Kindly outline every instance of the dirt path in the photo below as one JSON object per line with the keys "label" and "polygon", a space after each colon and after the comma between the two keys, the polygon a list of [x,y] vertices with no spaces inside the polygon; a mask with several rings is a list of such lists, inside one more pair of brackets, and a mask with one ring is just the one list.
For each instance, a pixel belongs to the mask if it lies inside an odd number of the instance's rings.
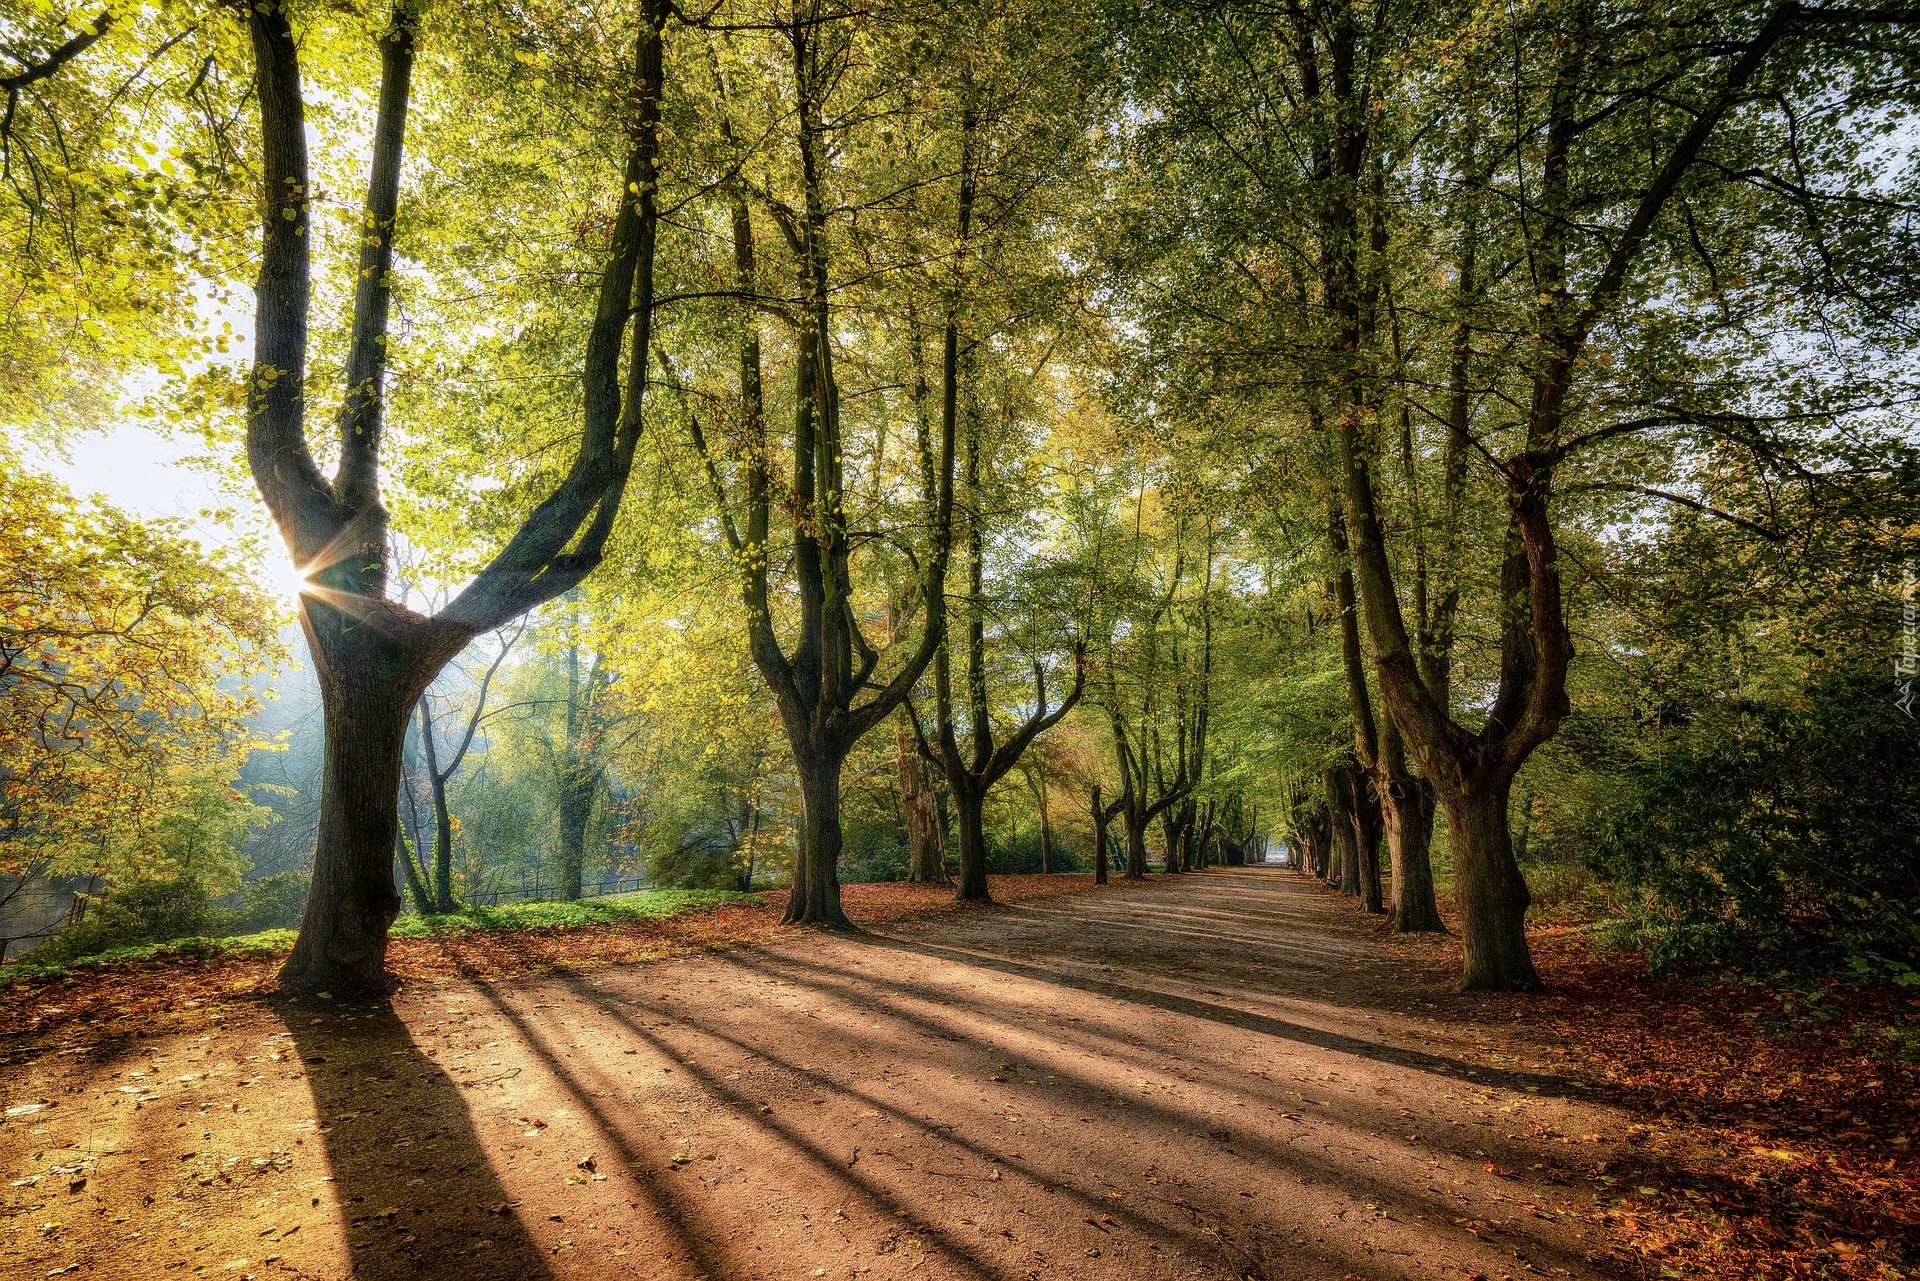
{"label": "dirt path", "polygon": [[692,958],[514,982],[412,984],[388,1010],[257,1007],[219,1026],[124,1047],[117,1057],[51,1055],[3,1071],[1,1275],[310,1277],[1045,1278],[1405,1278],[1629,1275],[1606,1257],[1587,1172],[1629,1148],[1627,1117],[1591,1102],[1501,1021],[1512,1005],[1452,996],[1430,945],[1388,946],[1337,900],[1283,873],[1251,870],[1187,877],[1144,893],[1089,893],[899,925],[859,938],[808,937]]}

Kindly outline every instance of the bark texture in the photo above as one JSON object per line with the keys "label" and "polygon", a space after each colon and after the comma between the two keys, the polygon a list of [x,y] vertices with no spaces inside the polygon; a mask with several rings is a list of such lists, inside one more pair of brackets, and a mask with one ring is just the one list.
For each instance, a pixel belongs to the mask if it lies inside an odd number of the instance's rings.
{"label": "bark texture", "polygon": [[953,881],[946,867],[946,835],[941,818],[937,792],[927,773],[927,764],[917,749],[916,738],[908,719],[912,713],[903,706],[899,713],[900,722],[895,731],[895,755],[909,845],[908,882],[947,885]]}

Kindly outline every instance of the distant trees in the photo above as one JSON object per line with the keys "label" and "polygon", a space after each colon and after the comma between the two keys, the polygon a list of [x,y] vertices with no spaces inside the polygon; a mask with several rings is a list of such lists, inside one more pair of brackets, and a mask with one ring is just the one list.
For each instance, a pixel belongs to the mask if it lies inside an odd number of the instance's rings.
{"label": "distant trees", "polygon": [[[434,853],[429,864],[421,846],[419,822],[413,822],[413,855],[402,855],[410,883],[420,875],[432,883],[432,910],[444,914],[455,910],[452,876],[454,844],[454,819],[449,799],[451,781],[458,773],[488,716],[488,699],[495,679],[525,627],[511,635],[499,634],[497,651],[472,691],[471,705],[459,708],[452,719],[450,738],[442,745],[442,716],[436,713],[432,689],[422,691],[418,702],[414,740],[420,754],[420,771],[431,808]],[[402,775],[403,798],[410,811],[417,804],[412,788],[412,778]],[[424,898],[424,887],[415,884],[416,894]]]}

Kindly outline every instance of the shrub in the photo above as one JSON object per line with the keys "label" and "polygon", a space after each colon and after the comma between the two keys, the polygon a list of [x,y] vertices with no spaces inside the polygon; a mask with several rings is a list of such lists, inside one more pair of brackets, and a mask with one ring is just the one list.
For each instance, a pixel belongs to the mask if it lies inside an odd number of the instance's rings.
{"label": "shrub", "polygon": [[[1022,827],[1010,842],[990,827],[985,836],[988,871],[993,874],[1038,874],[1043,870],[1038,827]],[[1083,870],[1079,854],[1061,841],[1056,828],[1050,863],[1052,872],[1074,872]]]}
{"label": "shrub", "polygon": [[1683,727],[1663,754],[1629,772],[1627,795],[1606,816],[1591,865],[1635,891],[1627,929],[1656,965],[1703,962],[1759,971],[1814,967],[1912,979],[1920,958],[1920,844],[1920,734],[1892,700],[1888,681],[1864,676],[1834,676],[1809,686],[1800,700],[1731,702]]}
{"label": "shrub", "polygon": [[111,895],[92,902],[83,918],[64,927],[33,949],[31,956],[36,963],[62,963],[114,949],[212,934],[232,933],[237,914],[215,906],[205,884],[191,874],[174,877],[130,882],[115,889]]}
{"label": "shrub", "polygon": [[294,871],[273,874],[245,882],[240,889],[241,902],[233,926],[234,933],[247,934],[272,929],[297,927],[304,911],[310,882],[308,873]]}
{"label": "shrub", "polygon": [[694,828],[680,832],[673,841],[661,845],[648,859],[645,878],[648,883],[661,887],[699,889],[739,889],[743,858],[727,833]]}
{"label": "shrub", "polygon": [[842,820],[843,843],[838,875],[843,883],[863,883],[905,880],[909,865],[909,849],[905,842],[905,833],[892,812],[851,805],[843,809]]}

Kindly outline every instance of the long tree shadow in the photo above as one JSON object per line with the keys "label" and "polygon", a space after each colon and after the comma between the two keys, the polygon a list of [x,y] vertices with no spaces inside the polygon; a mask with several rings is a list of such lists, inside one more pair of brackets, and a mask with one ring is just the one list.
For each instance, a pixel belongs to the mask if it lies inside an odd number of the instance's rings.
{"label": "long tree shadow", "polygon": [[[923,1036],[938,1040],[978,1039],[983,1025],[976,1022],[969,1030],[911,1011],[909,1003],[926,999],[913,985],[864,973],[856,981],[808,965],[793,957],[757,956],[762,972],[786,975],[796,983],[843,1000],[858,1009],[868,1004],[885,1009],[887,1016],[907,1024]],[[1081,1020],[1070,1031],[1052,1027],[1046,1035],[1081,1052],[1096,1052],[1143,1071],[1165,1070],[1149,1060],[1153,1048],[1090,1020]],[[1493,1155],[1508,1163],[1533,1154],[1533,1149],[1521,1143],[1509,1143],[1481,1134],[1471,1141],[1425,1140],[1425,1148],[1460,1158]],[[1360,1131],[1392,1133],[1400,1123],[1399,1115],[1383,1094],[1381,1103],[1371,1105],[1362,1099],[1349,1100],[1324,1115],[1338,1115],[1349,1127]],[[979,999],[957,998],[953,1003],[962,1013],[998,1026],[1009,1036],[1034,1035],[1016,1017],[995,1011]],[[1216,1093],[1269,1103],[1273,1091],[1237,1082],[1209,1084]],[[854,982],[867,983],[891,993],[892,1003],[880,1001],[854,988]],[[1193,1065],[1197,1069],[1207,1067],[1219,1072],[1218,1065]],[[1139,1101],[1129,1099],[1128,1107],[1140,1107]]]}
{"label": "long tree shadow", "polygon": [[1108,979],[1077,975],[993,954],[869,933],[855,940],[865,945],[981,968],[1284,1039],[1393,1066],[1455,1077],[1464,1081],[1568,1099],[1587,1101],[1592,1092],[1555,1076],[1479,1066],[1455,1058],[1385,1044],[1203,1000]]}
{"label": "long tree shadow", "polygon": [[[1086,1167],[1048,1170],[1025,1160],[1018,1166],[1002,1166],[1035,1189],[1064,1194],[1078,1204],[1077,1215],[1110,1215],[1150,1240],[1176,1244],[1192,1258],[1228,1268],[1235,1275],[1258,1275],[1276,1263],[1271,1242],[1236,1243],[1242,1216],[1213,1204],[1226,1193],[1195,1182],[1179,1190],[1130,1188],[1127,1201],[1116,1202],[1088,1184]],[[1330,1188],[1337,1203],[1372,1202],[1416,1222],[1457,1223],[1460,1211],[1433,1188],[1422,1189],[1374,1174],[1362,1165],[1243,1131],[1233,1137],[1232,1148],[1270,1172],[1289,1171],[1303,1188]],[[756,1101],[702,1067],[697,1058],[662,1041],[619,1007],[641,1010],[671,1020],[673,1025],[804,1079],[813,1072],[775,1049],[696,1016],[609,991],[582,977],[566,984],[663,1054],[686,1066],[710,1094],[734,1107]],[[877,1092],[850,1084],[827,1082],[822,1087],[905,1126],[930,1130],[944,1147],[977,1163],[1000,1163],[999,1152],[960,1133],[956,1127],[902,1107]],[[1616,1275],[1566,1244],[1523,1232],[1513,1239],[1526,1245],[1533,1259],[1568,1275]],[[871,1195],[895,1196],[852,1175],[788,1124],[749,1113],[744,1117],[790,1147],[799,1146],[836,1180],[857,1184]],[[1124,1100],[1134,1130],[1155,1133],[1196,1128],[1198,1113],[1134,1096]],[[1291,1275],[1310,1260],[1347,1276],[1404,1274],[1375,1273],[1361,1255],[1313,1249],[1298,1239],[1284,1247]],[[1023,1095],[1048,1098],[1056,1105],[1081,1102],[1082,1091],[1109,1092],[1101,1086],[1050,1061],[1047,1082],[1029,1082]],[[832,999],[847,1000],[836,984],[776,965],[766,965],[766,972],[795,974],[788,982]],[[920,1032],[937,1028],[935,1022],[885,1003],[886,1015]],[[873,1037],[845,1032],[844,1050],[862,1053]],[[1442,1227],[1436,1246],[1474,1249]],[[1336,1121],[1345,1129],[1366,1132],[1366,1121]],[[748,971],[750,963],[731,954],[721,961]],[[1315,1204],[1328,1205],[1324,1193],[1309,1193]],[[762,965],[773,960],[762,952],[753,958]],[[989,1047],[969,1037],[985,1058]],[[972,1012],[1001,1023],[983,1008]],[[1116,1154],[1128,1145],[1120,1138]]]}
{"label": "long tree shadow", "polygon": [[[635,1005],[742,1053],[751,1054],[796,1077],[806,1077],[809,1070],[774,1051],[739,1038],[681,1012],[659,1009],[605,991],[585,979],[575,978],[567,985],[642,1042],[685,1065],[708,1093],[737,1111],[741,1120],[756,1127],[810,1163],[824,1177],[862,1196],[876,1207],[894,1213],[912,1213],[912,1206],[876,1179],[853,1173],[847,1162],[783,1121],[752,1111],[755,1101],[698,1063],[677,1052],[619,1007]],[[1198,1256],[1243,1269],[1253,1257],[1220,1241],[1186,1233],[1091,1196],[1066,1182],[1050,1183],[1079,1202],[1082,1211],[1104,1212],[1132,1222],[1143,1231],[1179,1238]],[[1002,1276],[991,1263],[955,1234],[923,1221],[918,1230],[934,1241],[949,1258],[984,1279]],[[945,1145],[988,1168],[1001,1165],[1000,1155],[951,1133],[951,1127],[935,1125]],[[830,1088],[904,1123],[924,1127],[931,1124],[863,1091],[833,1084]],[[1002,1166],[1030,1179],[1036,1189],[1051,1182],[1035,1172]]]}
{"label": "long tree shadow", "polygon": [[[1116,978],[1081,975],[997,953],[871,933],[858,941],[875,946],[923,954],[1255,1031],[1383,1063],[1431,1073],[1473,1088],[1497,1087],[1640,1116],[1664,1114],[1672,1104],[1659,1090],[1607,1081],[1574,1081],[1549,1073],[1531,1073],[1472,1064],[1458,1058],[1388,1045],[1279,1018],[1121,982]],[[1669,1155],[1631,1149],[1614,1155],[1615,1174],[1692,1190],[1728,1207],[1755,1205],[1754,1191],[1735,1178],[1703,1172]],[[1123,931],[1135,956],[1144,936],[1166,933],[1151,917],[1100,918],[1102,928]],[[1477,1148],[1514,1163],[1538,1154],[1519,1135],[1509,1135],[1510,1145],[1495,1137],[1479,1136]],[[1357,1009],[1395,1009],[1394,1004],[1364,992],[1340,992],[1337,1003]],[[1383,1111],[1371,1119],[1356,1114],[1351,1120],[1365,1128],[1394,1129],[1394,1118]],[[1314,912],[1288,913],[1296,928],[1319,928],[1326,923]],[[1083,924],[1082,913],[1044,907],[1032,910],[1061,919],[1061,923]],[[1226,985],[1245,981],[1245,974],[1228,965],[1215,975]],[[1325,1002],[1331,996],[1326,991],[1308,990],[1293,994]],[[1459,1156],[1474,1145],[1434,1144]],[[1241,943],[1263,949],[1272,939],[1241,939]],[[890,984],[902,996],[915,991],[909,984]],[[869,974],[862,974],[863,982],[885,983]],[[1463,1000],[1457,992],[1433,994]]]}
{"label": "long tree shadow", "polygon": [[279,1010],[304,1066],[341,1216],[346,1222],[354,1277],[411,1281],[423,1276],[511,1277],[531,1281],[552,1276],[545,1255],[513,1212],[457,1086],[415,1043],[407,1027],[387,1002],[347,1005],[330,1002],[323,1008],[291,1002]]}
{"label": "long tree shadow", "polygon": [[[596,1131],[618,1155],[625,1172],[659,1211],[663,1229],[673,1240],[681,1256],[694,1262],[702,1275],[715,1281],[730,1274],[725,1256],[703,1235],[693,1230],[699,1224],[700,1212],[685,1192],[657,1172],[667,1158],[639,1150],[616,1125],[606,1123],[598,1096],[612,1093],[619,1083],[609,1080],[598,1083],[609,1088],[597,1091],[581,1080],[579,1069],[564,1062],[524,1012],[507,1003],[490,983],[476,989],[541,1064],[552,1081],[571,1098],[581,1114],[594,1118]],[[572,983],[571,976],[561,975],[561,981]]]}
{"label": "long tree shadow", "polygon": [[[1338,1161],[1244,1132],[1233,1138],[1234,1149],[1273,1170],[1289,1170],[1306,1186],[1315,1183],[1340,1188],[1347,1197],[1389,1206],[1407,1215],[1440,1223],[1453,1219],[1455,1207],[1443,1199],[1368,1172],[1358,1164]],[[1051,1098],[1057,1106],[1076,1101],[1079,1091],[1110,1095],[1128,1109],[1133,1122],[1158,1131],[1192,1129],[1201,1122],[1197,1112],[1133,1096],[1121,1100],[1119,1092],[1048,1061],[1047,1082],[1031,1081],[1023,1093]],[[822,973],[789,957],[779,959],[764,953],[756,957],[763,972],[786,975],[796,985],[845,1002],[857,1010],[865,1006],[847,979]],[[1350,1115],[1330,1114],[1322,1118],[1359,1135],[1394,1129],[1390,1110],[1354,1103]],[[984,1057],[991,1058],[979,1037],[982,1028],[997,1025],[1009,1032],[1019,1032],[1017,1021],[998,1014],[977,1000],[963,1003],[962,1013],[982,1020],[966,1038]],[[884,1004],[888,1016],[925,1035],[946,1039],[956,1028],[893,1004]],[[1539,1260],[1560,1264],[1567,1271],[1585,1261],[1577,1253],[1536,1237],[1528,1238]],[[755,1048],[719,1030],[676,1016],[704,1034],[775,1063],[790,1066],[769,1050]],[[872,1094],[850,1087],[838,1087],[851,1097],[909,1123],[919,1120]],[[1473,1147],[1429,1140],[1425,1149],[1465,1159]],[[912,988],[863,974],[859,980],[895,990],[901,1001],[914,999]],[[944,1141],[984,1157],[991,1154],[948,1132]],[[1505,1159],[1517,1158],[1531,1150],[1519,1145],[1506,1150]],[[1155,1230],[1168,1231],[1165,1224],[1154,1223]],[[1105,1204],[1095,1199],[1087,1203],[1095,1208]],[[1084,1029],[1076,1029],[1082,1039],[1089,1035]],[[1505,1144],[1492,1149],[1499,1156]],[[1483,1136],[1478,1142],[1496,1142]]]}
{"label": "long tree shadow", "polygon": [[[1450,1060],[1457,1068],[1449,1073],[1477,1087],[1497,1086],[1577,1101],[1642,1117],[1665,1117],[1676,1112],[1687,1121],[1787,1134],[1822,1130],[1819,1120],[1809,1127],[1789,1092],[1776,1101],[1734,1096],[1719,1100],[1699,1097],[1655,1083],[1633,1083],[1598,1074],[1578,1081],[1552,1072],[1526,1073]],[[1487,994],[1463,994],[1449,987],[1419,988],[1421,975],[1396,968],[1390,980],[1400,988],[1391,996],[1364,987],[1341,990],[1337,1003],[1357,1011],[1381,1010],[1403,1015],[1409,993],[1417,1003],[1472,1024],[1502,1012],[1501,998]],[[1330,921],[1319,908],[1342,897],[1316,883],[1282,883],[1277,907],[1246,914],[1250,923],[1281,926],[1288,933],[1326,929]],[[1093,922],[1096,928],[1130,940],[1135,951],[1141,938],[1180,933],[1163,925],[1169,903],[1156,902],[1152,916],[1116,914],[1110,904],[1064,909],[1048,904],[1030,910],[1078,926]],[[1736,1183],[1702,1183],[1699,1175],[1671,1161],[1656,1161],[1637,1151],[1622,1159],[1639,1169],[1665,1172],[1677,1185],[1715,1190],[1733,1202],[1751,1199]],[[1299,967],[1291,964],[1261,976],[1260,993],[1326,1003],[1331,994],[1315,985],[1317,973],[1302,983]],[[1268,933],[1244,940],[1265,956],[1274,948],[1294,948],[1289,939]],[[1027,964],[1017,958],[959,948],[976,963],[989,966]],[[1197,911],[1210,916],[1227,914],[1225,906],[1184,904],[1172,914],[1178,920]],[[1360,963],[1380,965],[1375,938],[1361,937]],[[1042,966],[1037,969],[1068,985],[1081,985],[1071,974]],[[1245,981],[1245,974],[1225,965],[1215,972],[1225,982]],[[1360,924],[1345,910],[1332,919],[1344,929]],[[1548,996],[1579,1002],[1578,991],[1554,991]],[[1205,875],[1226,879],[1234,875],[1214,870]],[[1322,964],[1316,970],[1329,973],[1339,967]],[[1199,977],[1190,969],[1183,975],[1190,980]]]}

